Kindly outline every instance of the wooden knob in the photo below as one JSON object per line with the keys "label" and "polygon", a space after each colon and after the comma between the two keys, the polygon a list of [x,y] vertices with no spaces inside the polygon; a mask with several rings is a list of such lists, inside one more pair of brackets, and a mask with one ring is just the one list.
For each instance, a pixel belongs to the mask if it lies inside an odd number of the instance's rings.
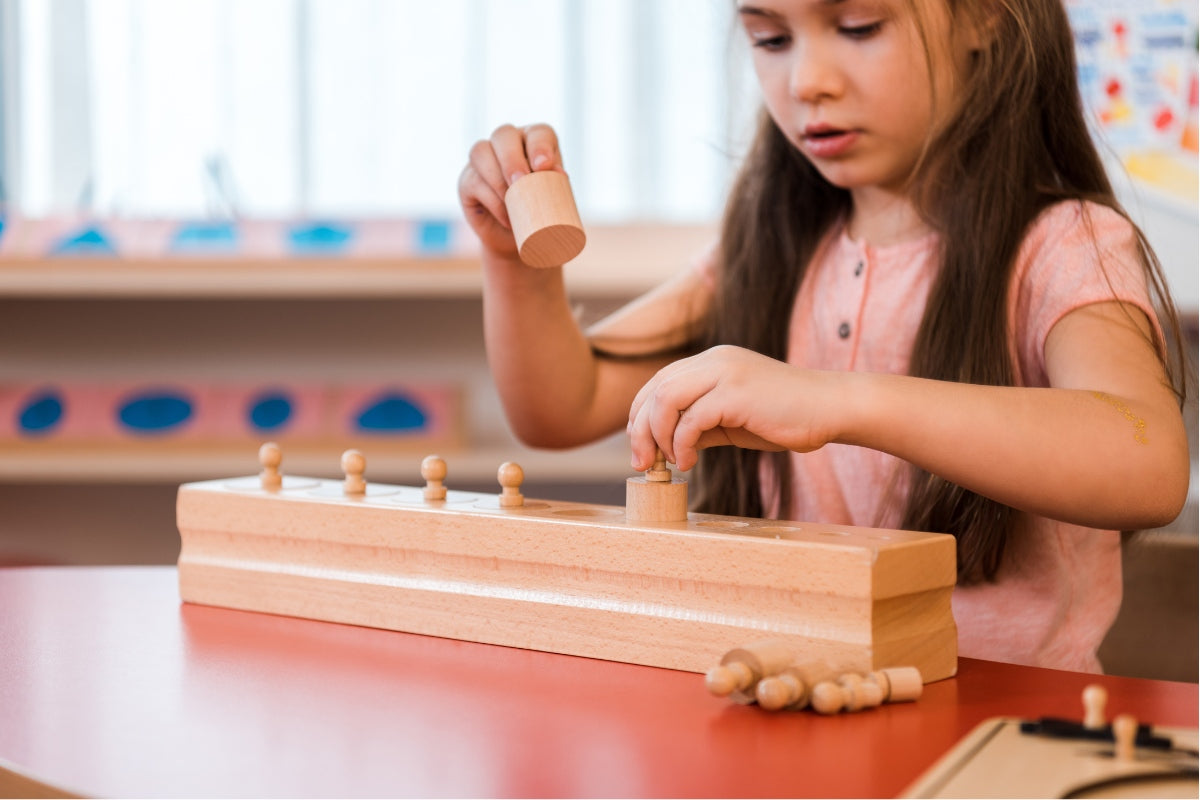
{"label": "wooden knob", "polygon": [[645,476],[647,481],[656,482],[670,482],[673,478],[671,471],[666,465],[666,460],[664,455],[660,449],[656,449],[655,461],[650,469],[646,471]]}
{"label": "wooden knob", "polygon": [[282,458],[281,449],[278,444],[272,442],[268,442],[263,444],[260,448],[258,456],[260,465],[266,469],[277,469],[281,464]]}
{"label": "wooden knob", "polygon": [[425,500],[444,500],[446,496],[446,490],[443,483],[447,475],[447,468],[445,460],[436,455],[429,455],[422,460],[420,474],[426,482],[423,492]]}
{"label": "wooden knob", "polygon": [[819,713],[829,715],[838,713],[844,707],[846,698],[844,689],[836,683],[829,681],[824,681],[813,687],[810,700],[811,707]]}
{"label": "wooden knob", "polygon": [[796,705],[800,701],[806,698],[806,688],[801,678],[789,672],[785,672],[778,675],[765,678],[759,682],[755,688],[755,696],[760,706],[767,710],[778,710]]}
{"label": "wooden knob", "polygon": [[1100,729],[1106,725],[1105,711],[1108,695],[1104,687],[1098,684],[1090,684],[1083,690],[1082,697],[1085,712],[1083,724],[1086,729]]}
{"label": "wooden knob", "polygon": [[344,493],[348,495],[357,495],[364,494],[366,490],[366,483],[363,477],[366,465],[365,458],[361,452],[355,449],[349,449],[344,452],[341,459],[341,467],[345,474],[345,479],[343,485]]}
{"label": "wooden knob", "polygon": [[583,249],[586,239],[567,176],[558,171],[543,171],[530,173],[520,178],[509,187],[504,198],[521,260],[530,267],[550,267],[561,266],[577,256]]}
{"label": "wooden knob", "polygon": [[1120,714],[1113,720],[1112,727],[1115,744],[1115,757],[1120,761],[1131,761],[1136,760],[1136,738],[1138,725],[1137,720],[1130,714]]}
{"label": "wooden knob", "polygon": [[515,507],[522,506],[524,499],[519,490],[524,478],[523,469],[517,464],[513,462],[505,462],[498,469],[497,478],[502,488],[499,498],[500,507]]}
{"label": "wooden knob", "polygon": [[280,489],[283,481],[279,471],[282,459],[281,448],[275,442],[267,442],[261,446],[258,455],[259,462],[263,469],[260,474],[261,488],[268,490]]}
{"label": "wooden knob", "polygon": [[741,662],[733,662],[714,667],[707,672],[705,678],[706,686],[713,695],[724,697],[745,689],[754,681],[754,674],[747,665]]}

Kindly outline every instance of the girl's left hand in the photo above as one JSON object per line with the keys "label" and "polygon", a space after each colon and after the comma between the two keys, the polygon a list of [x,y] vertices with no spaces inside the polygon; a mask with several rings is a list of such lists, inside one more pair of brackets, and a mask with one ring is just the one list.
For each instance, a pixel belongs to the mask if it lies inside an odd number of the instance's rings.
{"label": "girl's left hand", "polygon": [[812,451],[831,441],[834,429],[832,409],[836,409],[836,374],[802,369],[736,346],[722,345],[673,363],[659,371],[637,394],[631,407],[627,429],[631,443],[633,469],[644,470],[652,466],[657,448],[681,470],[688,470],[698,461],[698,450],[714,446],[729,445],[762,450]]}

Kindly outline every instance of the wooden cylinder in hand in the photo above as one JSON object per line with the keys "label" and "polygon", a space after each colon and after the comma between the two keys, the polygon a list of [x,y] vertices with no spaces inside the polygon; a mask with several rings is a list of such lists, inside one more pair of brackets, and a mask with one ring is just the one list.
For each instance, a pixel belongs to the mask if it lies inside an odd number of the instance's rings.
{"label": "wooden cylinder in hand", "polygon": [[586,238],[567,176],[558,171],[542,171],[528,174],[520,178],[509,187],[505,196],[505,202],[521,260],[529,266],[538,267],[561,266],[577,256],[583,249]]}

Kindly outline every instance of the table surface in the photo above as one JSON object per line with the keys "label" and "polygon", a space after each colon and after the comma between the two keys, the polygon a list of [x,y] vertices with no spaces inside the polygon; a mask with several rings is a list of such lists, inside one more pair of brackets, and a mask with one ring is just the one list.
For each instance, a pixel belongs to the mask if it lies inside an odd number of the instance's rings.
{"label": "table surface", "polygon": [[21,775],[70,793],[124,797],[233,796],[561,796],[895,796],[981,721],[994,716],[1081,718],[1080,691],[1094,681],[1108,688],[1110,716],[1126,711],[1154,724],[1197,727],[1198,685],[1072,673],[961,659],[958,677],[928,685],[920,701],[826,718],[808,712],[772,713],[709,696],[698,674],[179,603],[176,572],[172,567],[0,568],[0,783]]}

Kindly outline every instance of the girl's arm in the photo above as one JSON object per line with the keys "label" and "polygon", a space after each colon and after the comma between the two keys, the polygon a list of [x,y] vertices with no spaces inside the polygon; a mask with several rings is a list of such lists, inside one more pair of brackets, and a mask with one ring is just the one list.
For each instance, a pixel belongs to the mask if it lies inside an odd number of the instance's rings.
{"label": "girl's arm", "polygon": [[[521,129],[508,125],[498,128],[489,140],[477,142],[459,180],[459,194],[466,218],[481,241],[484,276],[484,330],[490,368],[513,432],[524,442],[537,447],[569,447],[592,441],[618,430],[628,417],[629,404],[640,386],[669,361],[666,357],[617,361],[597,358],[570,309],[561,267],[533,268],[520,262],[503,198],[509,185],[532,170],[564,170],[555,133],[546,125],[536,125]],[[600,326],[610,339],[662,338],[677,324],[674,299],[680,289],[669,284],[638,302],[641,311]]]}
{"label": "girl's arm", "polygon": [[695,464],[697,448],[726,444],[805,452],[832,442],[864,446],[889,453],[971,490],[1018,509],[1071,523],[1107,529],[1137,529],[1164,525],[1176,516],[1186,499],[1189,463],[1182,415],[1153,346],[1151,326],[1141,310],[1114,301],[1081,307],[1063,317],[1051,331],[1045,343],[1046,368],[1052,388],[991,387],[881,374],[819,372],[793,367],[738,348],[717,348],[663,370],[637,394],[629,421],[635,468],[647,468],[656,444],[683,470]]}

